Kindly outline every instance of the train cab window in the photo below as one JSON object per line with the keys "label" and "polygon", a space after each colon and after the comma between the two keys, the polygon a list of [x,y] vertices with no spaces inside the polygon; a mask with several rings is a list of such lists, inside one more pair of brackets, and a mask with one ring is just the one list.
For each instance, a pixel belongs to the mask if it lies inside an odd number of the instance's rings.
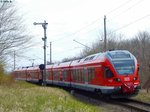
{"label": "train cab window", "polygon": [[106,67],[105,70],[105,78],[112,78],[114,76],[110,69]]}
{"label": "train cab window", "polygon": [[126,58],[131,58],[130,55],[130,54],[122,52],[111,52],[113,53],[108,53],[109,56],[113,59]]}
{"label": "train cab window", "polygon": [[123,75],[127,74],[130,75],[128,74],[133,74],[135,69],[135,64],[134,60],[116,60],[118,61],[113,61],[113,64],[115,69],[119,75]]}

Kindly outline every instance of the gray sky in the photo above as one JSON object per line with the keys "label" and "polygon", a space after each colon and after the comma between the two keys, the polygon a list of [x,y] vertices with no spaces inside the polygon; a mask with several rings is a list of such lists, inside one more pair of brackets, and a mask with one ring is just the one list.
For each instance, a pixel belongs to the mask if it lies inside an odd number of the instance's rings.
{"label": "gray sky", "polygon": [[134,36],[139,31],[149,30],[150,26],[150,10],[149,3],[150,5],[150,0],[16,0],[16,4],[19,9],[19,13],[23,16],[28,29],[35,37],[33,43],[34,45],[28,53],[27,51],[24,55],[30,58],[17,58],[17,66],[22,66],[22,64],[27,65],[31,65],[31,61],[28,59],[35,59],[34,63],[37,64],[43,63],[43,43],[41,38],[43,37],[43,30],[42,26],[34,26],[32,22],[43,22],[45,19],[48,23],[47,30],[47,60],[49,60],[49,46],[50,40],[52,43],[52,61],[60,61],[64,58],[71,57],[77,55],[81,52],[84,46],[80,45],[72,40],[74,39],[88,46],[89,46],[98,39],[99,32],[103,32],[103,20],[105,14],[107,17],[107,29],[113,31],[116,33],[120,33],[126,36],[126,38],[130,38]]}

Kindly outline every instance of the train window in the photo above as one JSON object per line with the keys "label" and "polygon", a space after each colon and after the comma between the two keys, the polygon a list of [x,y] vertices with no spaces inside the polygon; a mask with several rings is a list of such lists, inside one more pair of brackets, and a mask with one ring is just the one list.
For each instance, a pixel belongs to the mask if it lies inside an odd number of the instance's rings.
{"label": "train window", "polygon": [[74,69],[73,71],[74,75],[73,73],[74,77],[74,80],[77,81],[76,69]]}
{"label": "train window", "polygon": [[35,75],[34,71],[31,71],[30,73],[32,78],[35,79],[36,77],[36,73]]}
{"label": "train window", "polygon": [[90,82],[95,76],[95,69],[93,68],[88,68],[87,71],[88,69],[87,73],[88,71],[88,82]]}
{"label": "train window", "polygon": [[51,80],[53,76],[52,75],[52,71],[51,70],[49,76],[50,74],[50,78]]}
{"label": "train window", "polygon": [[89,59],[89,57],[87,57],[84,61],[90,60]]}
{"label": "train window", "polygon": [[49,71],[46,71],[46,79],[49,79]]}
{"label": "train window", "polygon": [[88,59],[91,60],[96,56],[92,56]]}
{"label": "train window", "polygon": [[74,81],[75,79],[75,72],[73,68],[72,73],[72,77]]}
{"label": "train window", "polygon": [[77,81],[78,77],[76,68],[75,70],[74,68],[72,71],[73,80],[76,81]]}
{"label": "train window", "polygon": [[110,69],[109,68],[105,68],[105,78],[112,78],[114,76]]}
{"label": "train window", "polygon": [[75,77],[76,75],[76,81],[79,81],[79,74],[77,69],[76,70],[75,69],[76,73]]}
{"label": "train window", "polygon": [[87,70],[88,74],[88,82],[91,81],[92,77],[92,72],[90,68]]}
{"label": "train window", "polygon": [[74,79],[74,74],[73,70],[71,70],[71,75],[73,81]]}
{"label": "train window", "polygon": [[84,74],[84,69],[82,69],[80,70],[82,77],[82,82],[84,82],[84,78],[85,72]]}
{"label": "train window", "polygon": [[83,82],[84,80],[84,74],[82,69],[75,69],[73,70],[72,71],[72,76],[74,81],[78,81]]}
{"label": "train window", "polygon": [[19,79],[20,76],[20,73],[18,72],[17,71],[16,75]]}
{"label": "train window", "polygon": [[80,76],[78,68],[76,71],[77,81],[81,80],[80,79]]}
{"label": "train window", "polygon": [[74,75],[73,73],[74,77],[74,80],[77,81],[77,79],[76,70],[74,69],[73,71]]}
{"label": "train window", "polygon": [[24,72],[24,78],[26,78],[26,72]]}
{"label": "train window", "polygon": [[96,69],[92,68],[92,80],[95,76],[95,70]]}
{"label": "train window", "polygon": [[80,58],[77,62],[79,63],[81,59]]}
{"label": "train window", "polygon": [[62,73],[62,80],[66,80],[67,79],[68,71],[67,70],[63,70]]}
{"label": "train window", "polygon": [[51,71],[50,73],[50,71],[46,71],[46,79],[49,79]]}
{"label": "train window", "polygon": [[89,80],[87,78],[89,77],[88,73],[88,69],[84,69],[84,81],[87,82]]}
{"label": "train window", "polygon": [[90,56],[92,57],[88,57],[83,61],[91,60],[96,56]]}
{"label": "train window", "polygon": [[53,80],[56,80],[56,71],[53,71]]}
{"label": "train window", "polygon": [[54,80],[60,80],[60,71],[53,71],[53,76]]}
{"label": "train window", "polygon": [[78,69],[78,79],[79,77],[78,81],[83,82],[84,80],[84,74],[82,69]]}
{"label": "train window", "polygon": [[80,71],[81,70],[77,69],[78,81],[81,81]]}
{"label": "train window", "polygon": [[76,69],[78,78],[77,80],[80,81],[81,80],[80,76],[80,72],[81,71],[77,70]]}

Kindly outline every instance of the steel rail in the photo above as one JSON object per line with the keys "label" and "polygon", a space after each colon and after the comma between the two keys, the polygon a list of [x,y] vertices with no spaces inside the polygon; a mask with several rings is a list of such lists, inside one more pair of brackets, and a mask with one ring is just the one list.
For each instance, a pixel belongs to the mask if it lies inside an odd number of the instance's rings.
{"label": "steel rail", "polygon": [[150,112],[150,103],[148,103],[136,100],[130,99],[113,99],[105,97],[106,98],[102,97],[101,97],[97,94],[92,93],[92,95],[90,92],[80,91],[76,91],[76,93],[77,93],[90,98],[102,101],[109,104],[113,104],[122,106],[129,109],[130,110],[132,111],[130,112],[134,111],[143,112]]}
{"label": "steel rail", "polygon": [[131,109],[131,112],[133,110],[141,112],[150,112],[150,104],[145,102],[140,101],[131,99],[122,99],[120,100],[111,100],[111,104],[112,103],[123,106],[127,108]]}

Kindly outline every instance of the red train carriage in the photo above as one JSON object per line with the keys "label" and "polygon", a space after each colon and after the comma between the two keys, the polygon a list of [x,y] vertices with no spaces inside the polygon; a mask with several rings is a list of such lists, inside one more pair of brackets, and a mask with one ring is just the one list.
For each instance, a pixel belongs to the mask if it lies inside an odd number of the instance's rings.
{"label": "red train carriage", "polygon": [[[46,83],[51,84],[68,87],[74,88],[101,93],[104,94],[123,94],[132,95],[137,93],[140,85],[139,82],[138,72],[139,68],[136,58],[129,52],[124,50],[117,50],[113,51],[108,51],[103,53],[99,53],[85,57],[85,58],[78,60],[51,65],[47,65],[46,68],[47,72],[46,73]],[[43,77],[41,74],[43,73],[42,69],[41,72],[38,67],[30,67],[32,68],[28,68],[25,70],[23,69],[14,71],[14,72],[16,79],[22,79],[24,76],[24,79],[36,82],[38,81],[42,81]],[[26,75],[22,75],[25,74],[26,72]]]}
{"label": "red train carriage", "polygon": [[30,82],[32,82],[39,83],[42,78],[42,76],[40,72],[39,66],[35,66],[33,67],[27,67],[26,72],[27,73],[26,76],[26,80]]}
{"label": "red train carriage", "polygon": [[47,73],[46,78],[46,82],[49,84],[53,84],[53,80],[52,67],[54,65],[47,65],[46,68],[46,75]]}
{"label": "red train carriage", "polygon": [[34,66],[36,67],[24,67],[17,69],[13,72],[13,76],[14,76],[16,80],[22,80],[32,82],[37,82],[38,83],[41,79],[42,81],[42,77],[40,71],[39,66]]}
{"label": "red train carriage", "polygon": [[16,80],[22,80],[26,81],[27,80],[26,73],[27,75],[26,71],[27,73],[26,69],[28,68],[24,67],[26,68],[21,68],[16,70],[12,73],[13,77],[15,77]]}

